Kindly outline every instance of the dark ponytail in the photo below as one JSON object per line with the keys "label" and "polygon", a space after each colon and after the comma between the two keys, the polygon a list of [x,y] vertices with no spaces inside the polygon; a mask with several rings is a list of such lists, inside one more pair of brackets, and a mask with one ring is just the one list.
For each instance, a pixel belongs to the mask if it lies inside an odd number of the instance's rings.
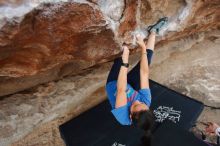
{"label": "dark ponytail", "polygon": [[150,146],[151,144],[152,135],[152,131],[154,123],[154,116],[151,110],[146,110],[148,111],[141,111],[133,114],[132,116],[132,120],[135,126],[145,131],[145,132],[142,138],[141,137],[141,142],[140,146]]}
{"label": "dark ponytail", "polygon": [[138,146],[151,146],[152,133],[149,129],[148,131],[145,131],[145,133],[141,139],[141,144]]}

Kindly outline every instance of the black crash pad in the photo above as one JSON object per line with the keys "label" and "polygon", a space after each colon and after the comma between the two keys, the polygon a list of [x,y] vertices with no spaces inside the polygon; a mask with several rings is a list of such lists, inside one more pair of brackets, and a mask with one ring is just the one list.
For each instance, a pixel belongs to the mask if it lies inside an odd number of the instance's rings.
{"label": "black crash pad", "polygon": [[152,146],[209,146],[209,145],[200,139],[199,139],[196,137],[190,132],[184,129],[181,129],[180,127],[173,123],[168,123],[164,122],[167,124],[162,124],[155,132],[153,135],[152,144]]}
{"label": "black crash pad", "polygon": [[181,94],[164,86],[157,83],[151,80],[150,82],[150,86],[152,97],[152,103],[150,108],[152,109],[155,115],[157,123],[159,124],[166,120],[177,124],[179,127],[187,130],[194,125],[196,120],[202,111],[204,107],[203,103]]}
{"label": "black crash pad", "polygon": [[[122,145],[131,146],[136,145],[140,138],[143,133],[143,131],[137,129],[131,126],[122,126],[116,121],[114,117],[111,113],[111,109],[110,105],[107,100],[102,103],[71,120],[65,123],[59,127],[61,135],[67,146],[104,146],[113,145],[117,143]],[[163,125],[172,123],[182,129],[187,130],[193,125],[203,109],[203,103],[199,102],[188,97],[178,93],[153,81],[150,81],[150,85],[152,96],[152,101],[151,108],[154,112],[157,117],[157,121],[155,132]]]}
{"label": "black crash pad", "polygon": [[111,108],[109,103],[107,100],[102,103],[88,111],[87,111],[81,115],[65,123],[59,127],[61,135],[67,146],[110,146],[118,144],[129,146],[134,146],[138,143],[140,138],[143,134],[143,131],[135,128],[132,126],[122,126],[115,120],[114,116],[110,113]]}

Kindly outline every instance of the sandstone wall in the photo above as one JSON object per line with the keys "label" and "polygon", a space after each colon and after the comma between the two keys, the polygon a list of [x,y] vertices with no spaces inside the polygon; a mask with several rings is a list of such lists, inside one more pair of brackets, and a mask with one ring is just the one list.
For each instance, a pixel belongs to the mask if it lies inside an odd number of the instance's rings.
{"label": "sandstone wall", "polygon": [[[146,28],[163,16],[169,16],[169,24],[160,34],[157,38],[157,43],[151,71],[151,78],[176,90],[212,106],[220,106],[220,85],[219,67],[220,61],[220,0],[116,0],[72,0],[59,0],[55,3],[39,3],[26,0],[14,0],[6,1],[2,0],[0,4],[0,122],[0,145],[38,146],[49,145],[54,146],[63,145],[58,129],[59,125],[106,99],[104,88],[108,72],[112,64],[112,60],[121,55],[120,46],[125,42],[131,49],[131,64],[135,65],[140,57],[133,35],[137,33],[147,36]],[[220,111],[206,108],[199,120],[219,122]]]}
{"label": "sandstone wall", "polygon": [[17,8],[19,14],[19,6],[25,3],[31,4],[29,1],[12,1],[11,2],[2,1],[2,15],[0,20],[3,25],[0,32],[0,96],[11,94],[46,82],[59,79],[67,75],[80,73],[84,69],[104,62],[109,61],[120,55],[120,45],[125,42],[132,48],[136,48],[133,35],[138,32],[146,36],[146,28],[163,16],[169,16],[169,25],[161,32],[161,36],[158,40],[158,44],[165,44],[172,41],[186,37],[191,34],[195,34],[201,32],[209,31],[213,29],[218,29],[220,15],[219,0],[201,1],[203,0],[191,1],[179,0],[175,1],[169,0],[156,0],[152,1],[142,0],[120,0],[116,2],[112,0],[105,1],[101,0],[85,1],[77,1],[40,4],[36,4],[31,7],[38,6],[20,18],[14,14],[15,18],[9,19],[13,14],[9,16],[5,14],[4,8],[8,7]]}

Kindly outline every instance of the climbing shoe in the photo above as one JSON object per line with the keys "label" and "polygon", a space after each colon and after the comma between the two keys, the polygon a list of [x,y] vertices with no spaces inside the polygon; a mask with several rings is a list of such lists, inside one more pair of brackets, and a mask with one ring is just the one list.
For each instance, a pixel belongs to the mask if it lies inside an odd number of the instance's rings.
{"label": "climbing shoe", "polygon": [[168,21],[168,17],[164,17],[160,19],[155,23],[155,24],[148,27],[147,29],[149,34],[152,32],[156,32],[158,35],[160,31],[163,26],[167,25]]}

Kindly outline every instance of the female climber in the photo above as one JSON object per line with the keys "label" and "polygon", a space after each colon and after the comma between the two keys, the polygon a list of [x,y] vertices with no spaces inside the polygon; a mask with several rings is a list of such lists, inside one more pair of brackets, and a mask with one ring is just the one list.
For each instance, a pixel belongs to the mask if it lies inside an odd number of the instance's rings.
{"label": "female climber", "polygon": [[154,121],[153,114],[149,109],[151,102],[151,93],[149,87],[149,67],[153,53],[154,49],[155,41],[156,34],[158,34],[162,27],[167,23],[168,19],[165,17],[157,21],[157,23],[149,27],[148,26],[149,37],[146,45],[143,39],[140,35],[136,36],[137,40],[137,44],[141,47],[141,58],[138,64],[127,74],[129,63],[128,65],[129,57],[129,50],[127,46],[123,46],[123,50],[122,57],[116,58],[108,76],[106,86],[106,90],[108,98],[112,108],[112,113],[118,122],[123,125],[129,125],[133,124],[136,126],[146,131],[145,135],[142,139],[144,144],[149,144],[150,142],[151,131]]}

